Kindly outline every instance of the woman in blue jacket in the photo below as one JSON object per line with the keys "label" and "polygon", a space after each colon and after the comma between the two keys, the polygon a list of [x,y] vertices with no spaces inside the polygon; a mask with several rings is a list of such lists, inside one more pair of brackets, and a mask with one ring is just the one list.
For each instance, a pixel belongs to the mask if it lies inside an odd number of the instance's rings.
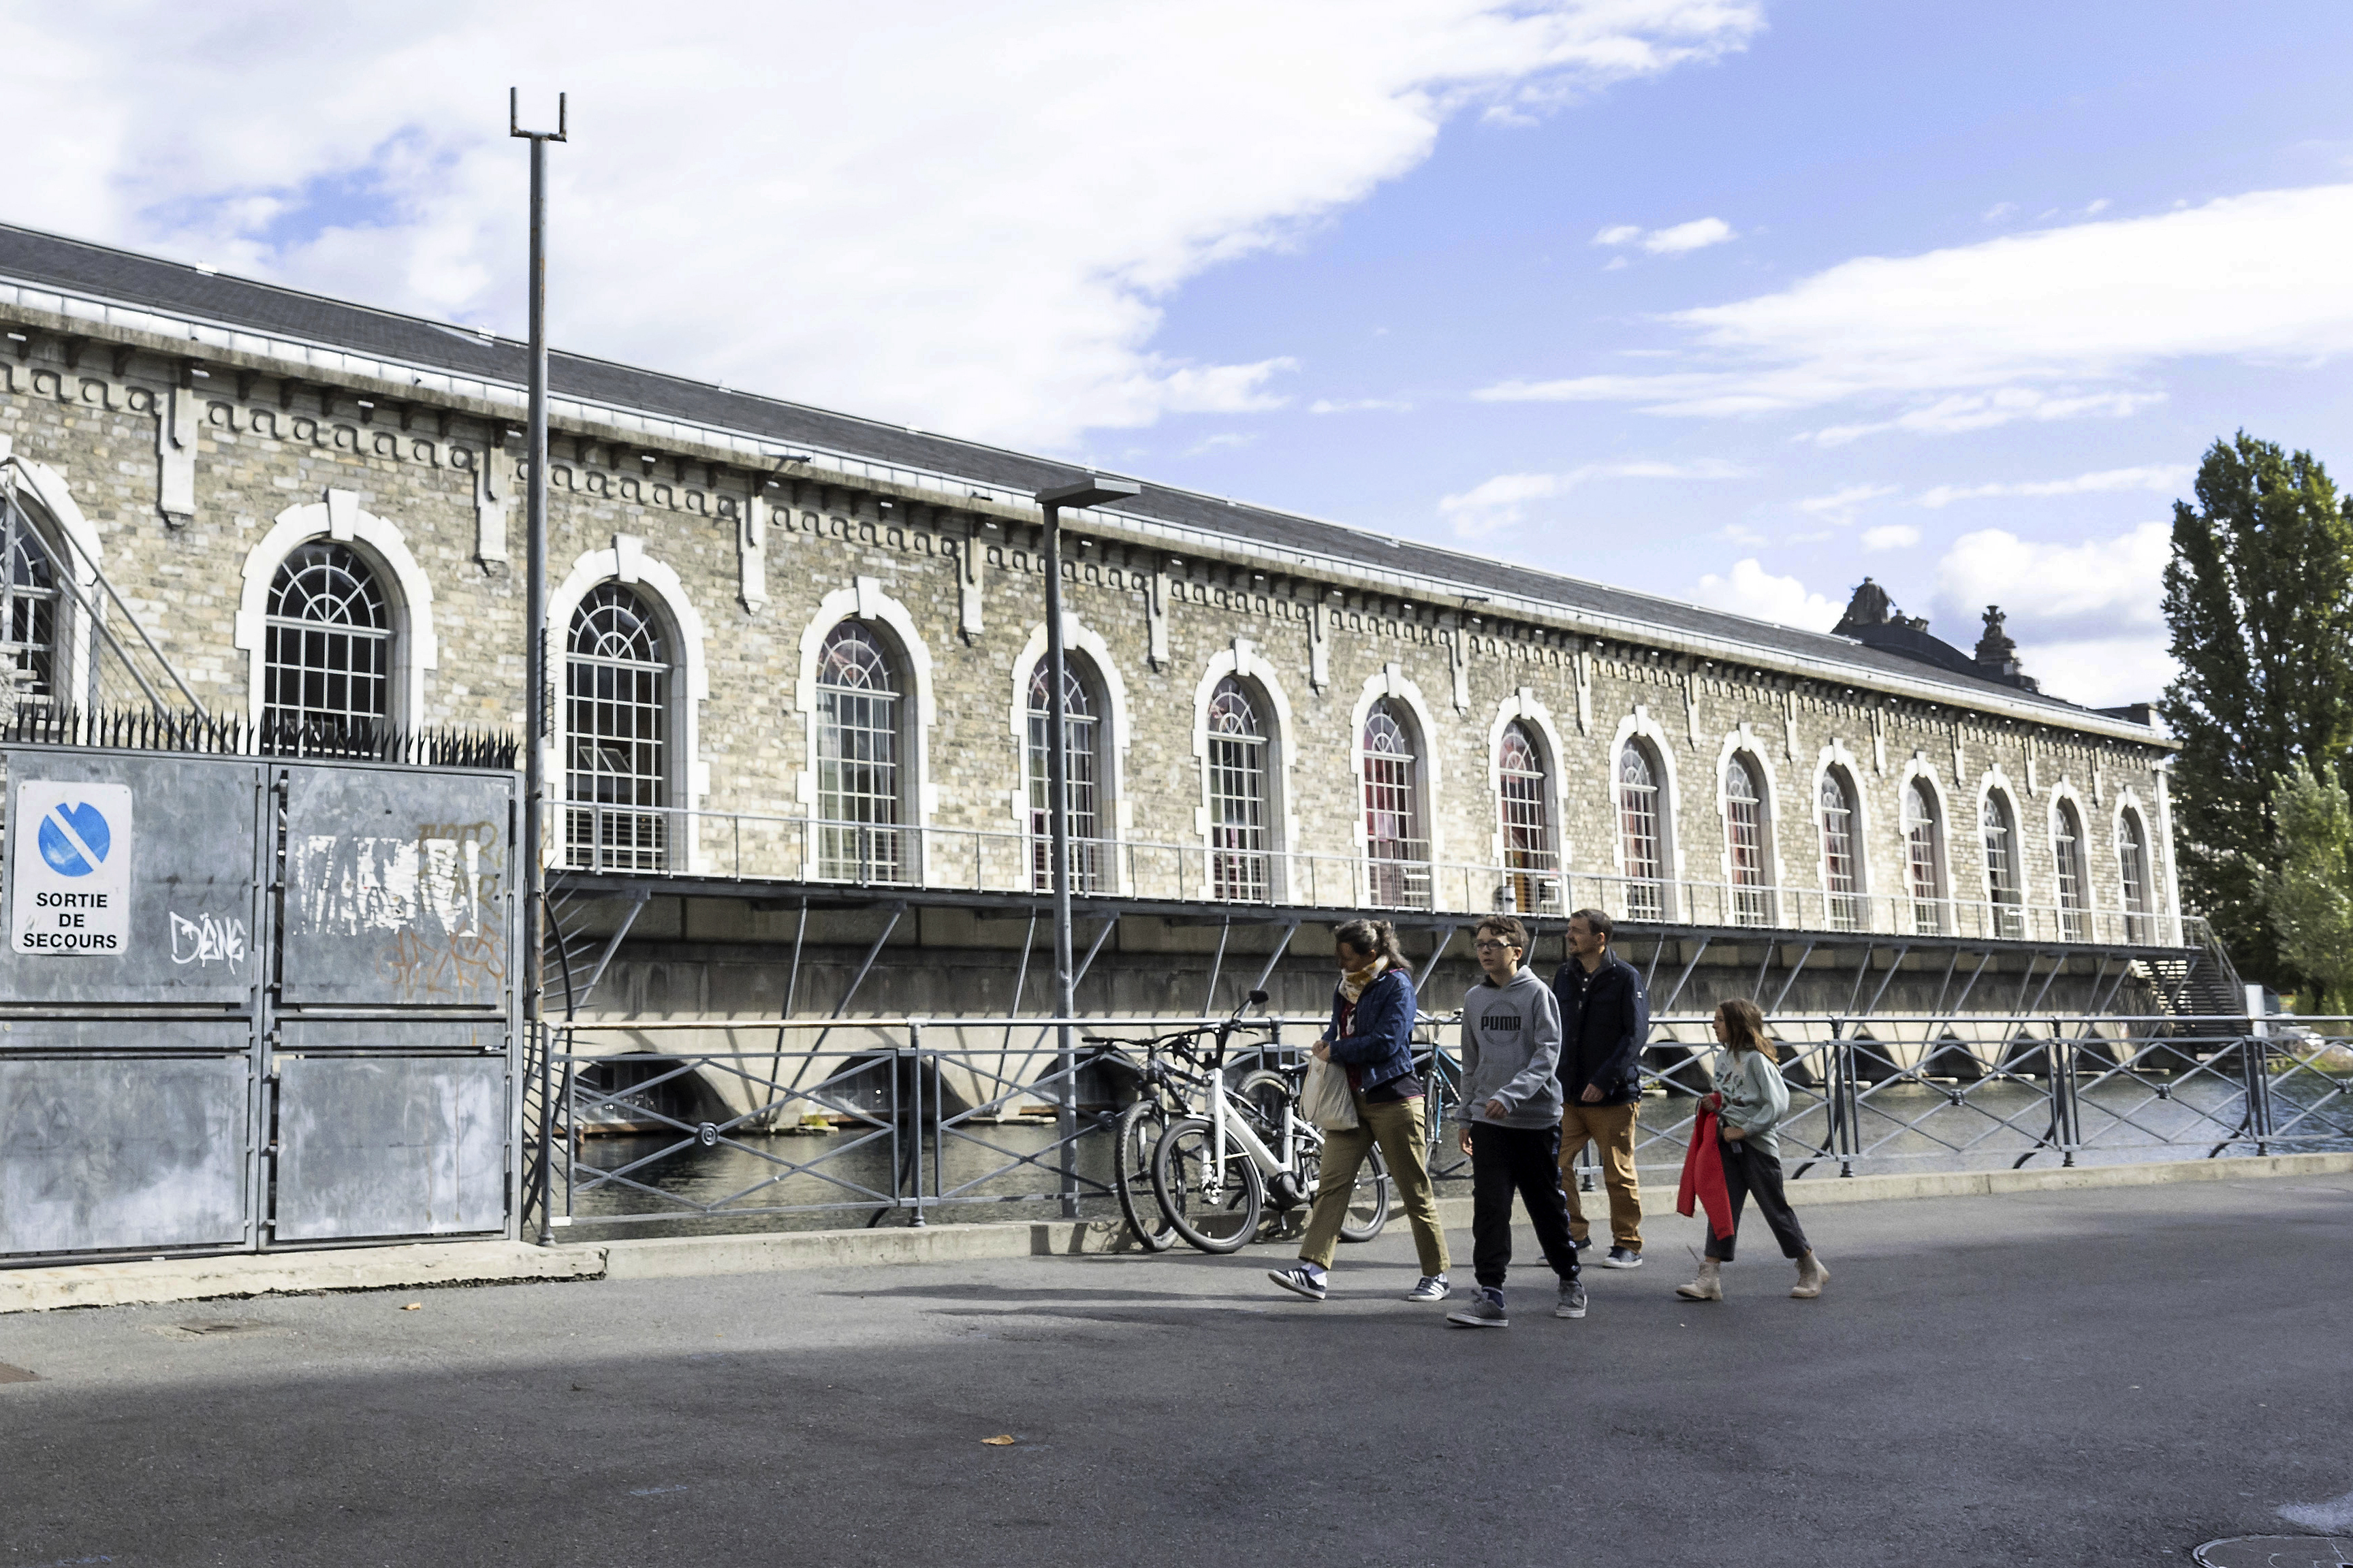
{"label": "woman in blue jacket", "polygon": [[1412,980],[1389,922],[1357,920],[1336,927],[1336,957],[1343,974],[1335,997],[1332,1023],[1312,1054],[1345,1067],[1358,1117],[1356,1128],[1325,1133],[1319,1184],[1297,1265],[1268,1275],[1274,1283],[1311,1300],[1323,1300],[1327,1294],[1327,1275],[1359,1168],[1377,1142],[1417,1242],[1421,1277],[1406,1300],[1437,1301],[1448,1297],[1448,1254],[1426,1165],[1425,1087],[1414,1071],[1410,1042],[1417,1017],[1417,1000]]}

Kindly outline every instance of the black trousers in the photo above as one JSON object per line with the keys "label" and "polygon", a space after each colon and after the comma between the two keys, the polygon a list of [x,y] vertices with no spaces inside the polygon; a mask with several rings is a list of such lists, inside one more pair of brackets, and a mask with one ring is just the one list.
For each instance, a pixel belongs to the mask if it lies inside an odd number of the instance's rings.
{"label": "black trousers", "polygon": [[1514,1193],[1525,1205],[1547,1262],[1564,1281],[1577,1278],[1578,1261],[1570,1237],[1567,1207],[1558,1166],[1559,1131],[1556,1125],[1528,1130],[1472,1121],[1470,1125],[1473,1181],[1473,1276],[1480,1286],[1502,1289],[1512,1256],[1511,1216]]}
{"label": "black trousers", "polygon": [[1728,1141],[1717,1138],[1734,1226],[1734,1235],[1719,1240],[1711,1234],[1704,1250],[1704,1257],[1721,1261],[1732,1261],[1738,1226],[1746,1200],[1753,1194],[1758,1209],[1787,1258],[1796,1260],[1810,1249],[1800,1226],[1786,1199],[1782,1169],[1778,1159],[1751,1147],[1747,1141]]}

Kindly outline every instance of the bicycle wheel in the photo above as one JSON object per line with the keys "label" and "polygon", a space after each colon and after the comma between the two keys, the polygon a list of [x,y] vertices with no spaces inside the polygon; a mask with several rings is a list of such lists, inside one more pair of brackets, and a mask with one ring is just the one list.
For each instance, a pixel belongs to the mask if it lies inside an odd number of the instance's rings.
{"label": "bicycle wheel", "polygon": [[1348,1205],[1338,1235],[1341,1241],[1350,1243],[1366,1242],[1380,1235],[1389,1213],[1391,1183],[1385,1158],[1377,1145],[1358,1169]]}
{"label": "bicycle wheel", "polygon": [[1264,1199],[1262,1178],[1248,1153],[1229,1143],[1222,1160],[1214,1153],[1211,1123],[1195,1116],[1172,1122],[1161,1138],[1154,1153],[1152,1181],[1160,1206],[1176,1234],[1200,1251],[1219,1255],[1237,1251],[1256,1236]]}
{"label": "bicycle wheel", "polygon": [[1152,1158],[1168,1122],[1166,1113],[1156,1100],[1145,1100],[1135,1102],[1123,1111],[1115,1126],[1116,1160],[1113,1184],[1122,1214],[1139,1244],[1148,1252],[1162,1252],[1174,1245],[1175,1234],[1152,1184]]}
{"label": "bicycle wheel", "polygon": [[1271,1147],[1278,1147],[1282,1131],[1285,1109],[1294,1103],[1296,1088],[1287,1076],[1271,1068],[1255,1068],[1235,1080],[1232,1093],[1254,1119],[1260,1136]]}

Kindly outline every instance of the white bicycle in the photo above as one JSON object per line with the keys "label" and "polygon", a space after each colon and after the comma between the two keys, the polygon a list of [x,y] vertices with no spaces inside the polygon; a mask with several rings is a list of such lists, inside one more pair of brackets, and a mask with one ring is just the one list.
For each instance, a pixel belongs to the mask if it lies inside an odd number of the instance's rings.
{"label": "white bicycle", "polygon": [[[1323,1133],[1297,1112],[1303,1068],[1251,1068],[1229,1088],[1220,1053],[1207,1064],[1207,1114],[1187,1116],[1170,1123],[1153,1151],[1152,1184],[1164,1216],[1190,1246],[1211,1254],[1233,1253],[1255,1237],[1268,1199],[1280,1213],[1312,1204],[1319,1179]],[[1390,1180],[1384,1158],[1377,1146],[1359,1167],[1339,1238],[1348,1242],[1369,1241],[1382,1230],[1388,1214]]]}

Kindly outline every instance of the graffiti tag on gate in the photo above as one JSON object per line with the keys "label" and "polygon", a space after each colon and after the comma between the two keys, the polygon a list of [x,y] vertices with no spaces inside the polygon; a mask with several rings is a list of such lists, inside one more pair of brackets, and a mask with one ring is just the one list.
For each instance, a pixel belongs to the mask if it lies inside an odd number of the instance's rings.
{"label": "graffiti tag on gate", "polygon": [[168,911],[173,961],[176,965],[196,964],[203,967],[216,962],[224,963],[234,973],[248,953],[248,932],[245,921],[235,917],[218,917],[207,911],[192,920],[175,911]]}
{"label": "graffiti tag on gate", "polygon": [[359,937],[382,932],[375,966],[406,1001],[480,998],[501,990],[506,977],[502,825],[487,821],[420,825],[411,836],[307,835],[289,844],[287,891],[290,932]]}

